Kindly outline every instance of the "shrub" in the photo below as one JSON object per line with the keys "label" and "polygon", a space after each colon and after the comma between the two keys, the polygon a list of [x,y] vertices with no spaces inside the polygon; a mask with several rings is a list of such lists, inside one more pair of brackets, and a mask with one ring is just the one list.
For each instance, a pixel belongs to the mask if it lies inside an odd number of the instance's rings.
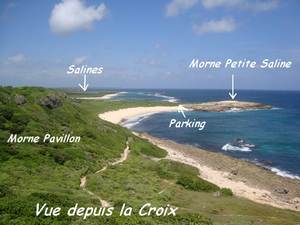
{"label": "shrub", "polygon": [[233,196],[233,193],[231,189],[227,188],[221,188],[220,191],[223,196]]}
{"label": "shrub", "polygon": [[163,158],[167,156],[167,152],[165,150],[152,146],[146,146],[141,148],[141,153],[146,155],[149,156],[159,158]]}
{"label": "shrub", "polygon": [[23,113],[15,113],[12,118],[11,120],[18,125],[27,125],[27,123],[28,123],[30,119],[29,116]]}
{"label": "shrub", "polygon": [[10,186],[8,186],[4,184],[0,184],[0,198],[5,197],[3,196],[7,196],[13,193],[11,191],[9,187]]}
{"label": "shrub", "polygon": [[62,165],[67,161],[71,159],[71,157],[63,153],[58,152],[54,154],[53,155],[54,161],[59,164]]}
{"label": "shrub", "polygon": [[15,113],[12,117],[11,119],[12,123],[10,130],[13,133],[22,133],[25,129],[27,125],[30,120],[29,116],[23,113]]}
{"label": "shrub", "polygon": [[160,160],[156,165],[156,171],[159,177],[166,179],[176,179],[180,176],[188,174],[190,176],[197,176],[199,173],[199,171],[194,167],[178,162],[162,159],[164,160]]}
{"label": "shrub", "polygon": [[5,119],[10,120],[12,118],[14,110],[13,107],[5,106],[0,106],[0,115],[2,115]]}
{"label": "shrub", "polygon": [[0,89],[0,102],[4,104],[8,104],[9,103],[11,99],[10,98],[10,94],[8,93],[1,92],[5,89]]}
{"label": "shrub", "polygon": [[186,176],[180,176],[177,181],[176,183],[183,186],[185,189],[189,190],[198,191],[211,192],[219,190],[219,187],[216,185],[209,182],[198,177]]}
{"label": "shrub", "polygon": [[135,149],[136,151],[148,156],[153,157],[159,158],[163,158],[167,156],[167,152],[164,150],[153,145],[149,143],[140,141],[141,140],[135,140],[137,141],[133,141],[131,145],[132,149]]}
{"label": "shrub", "polygon": [[0,129],[5,129],[5,124],[7,121],[1,114],[0,116]]}
{"label": "shrub", "polygon": [[197,214],[193,213],[184,213],[186,214],[181,214],[174,216],[176,217],[171,216],[167,217],[159,217],[159,222],[163,221],[165,224],[180,225],[182,224],[187,225],[211,225],[213,224],[211,220],[202,216],[202,215]]}

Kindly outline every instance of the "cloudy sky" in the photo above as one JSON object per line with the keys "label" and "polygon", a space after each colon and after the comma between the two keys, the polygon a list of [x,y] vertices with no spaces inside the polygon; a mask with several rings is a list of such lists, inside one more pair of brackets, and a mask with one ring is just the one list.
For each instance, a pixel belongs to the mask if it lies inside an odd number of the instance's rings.
{"label": "cloudy sky", "polygon": [[[104,67],[104,73],[99,76],[94,75],[87,77],[91,87],[138,88],[202,88],[227,89],[230,85],[231,73],[235,74],[237,86],[241,89],[277,89],[300,90],[300,0],[172,0],[151,1],[131,0],[126,1],[114,0],[47,0],[41,1],[1,0],[0,5],[0,85],[12,85],[16,86],[35,85],[53,87],[76,87],[83,77],[66,74],[67,67],[72,64]],[[246,70],[191,70],[187,68],[193,58],[206,60],[245,59],[260,60],[264,58],[290,60],[294,63],[292,68],[287,70]]]}

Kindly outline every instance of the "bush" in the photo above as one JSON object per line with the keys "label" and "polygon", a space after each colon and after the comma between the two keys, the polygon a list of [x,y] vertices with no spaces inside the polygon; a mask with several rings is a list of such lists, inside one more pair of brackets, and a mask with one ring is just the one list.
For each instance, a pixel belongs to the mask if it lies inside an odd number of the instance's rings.
{"label": "bush", "polygon": [[5,124],[7,121],[1,114],[0,116],[0,129],[5,129]]}
{"label": "bush", "polygon": [[52,154],[55,162],[61,165],[62,165],[67,161],[71,159],[71,157],[70,156],[65,154],[62,152],[54,152],[56,153]]}
{"label": "bush", "polygon": [[21,113],[14,113],[11,119],[12,122],[10,130],[13,133],[22,133],[25,129],[30,120],[29,116],[27,114]]}
{"label": "bush", "polygon": [[197,191],[212,192],[220,190],[218,189],[220,188],[216,185],[209,182],[198,177],[184,176],[180,176],[182,177],[179,177],[176,183],[183,186],[185,189],[190,190]]}
{"label": "bush", "polygon": [[141,153],[146,155],[149,156],[159,158],[163,158],[167,156],[167,152],[165,150],[152,146],[145,146],[147,147],[142,147],[141,149]]}
{"label": "bush", "polygon": [[171,216],[167,217],[159,217],[159,221],[156,222],[160,222],[162,221],[166,223],[166,224],[179,225],[183,225],[181,224],[188,225],[213,225],[212,221],[210,219],[206,218],[201,215],[193,213],[184,213],[186,214],[181,214],[174,216],[176,217]]}
{"label": "bush", "polygon": [[0,198],[4,197],[5,196],[11,195],[12,193],[9,187],[9,186],[2,184],[0,184]]}
{"label": "bush", "polygon": [[221,188],[220,191],[223,196],[233,196],[233,193],[231,189],[227,188]]}
{"label": "bush", "polygon": [[13,123],[15,123],[20,126],[24,125],[28,125],[27,124],[30,120],[29,116],[23,113],[15,113],[12,118],[13,119],[11,119]]}
{"label": "bush", "polygon": [[166,179],[176,179],[181,176],[188,174],[190,176],[196,176],[200,173],[199,172],[196,168],[182,163],[163,159],[165,160],[161,160],[157,163],[156,170],[156,171],[159,177]]}
{"label": "bush", "polygon": [[131,147],[136,151],[148,156],[153,157],[159,158],[163,158],[167,156],[167,152],[166,151],[151,144],[143,141],[137,140],[136,140],[132,142]]}
{"label": "bush", "polygon": [[5,106],[0,106],[0,115],[4,117],[5,119],[10,120],[12,118],[14,110],[13,107]]}
{"label": "bush", "polygon": [[30,194],[30,197],[34,198],[37,202],[41,201],[42,202],[54,205],[56,204],[61,206],[62,207],[70,207],[74,205],[74,202],[71,197],[63,194],[44,192],[35,192]]}

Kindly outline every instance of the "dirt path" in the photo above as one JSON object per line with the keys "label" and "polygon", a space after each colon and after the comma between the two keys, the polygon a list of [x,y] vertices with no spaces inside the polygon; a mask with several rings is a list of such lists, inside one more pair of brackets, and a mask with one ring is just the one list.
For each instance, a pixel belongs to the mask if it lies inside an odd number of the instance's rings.
{"label": "dirt path", "polygon": [[[84,176],[80,178],[80,188],[85,191],[90,195],[96,197],[100,202],[101,206],[106,208],[111,206],[111,205],[108,201],[104,200],[99,196],[92,192],[87,189],[86,188],[87,178],[88,177]],[[99,170],[95,172],[97,174],[103,172],[107,169],[109,165],[116,165],[121,163],[127,160],[130,150],[129,146],[129,142],[127,140],[126,145],[126,146],[123,152],[122,154],[121,152],[121,157],[115,161],[111,163],[110,163]]]}
{"label": "dirt path", "polygon": [[111,165],[116,165],[121,163],[127,160],[129,152],[130,152],[128,140],[126,143],[126,148],[125,148],[123,153],[121,153],[121,157],[120,159],[116,161],[111,163]]}

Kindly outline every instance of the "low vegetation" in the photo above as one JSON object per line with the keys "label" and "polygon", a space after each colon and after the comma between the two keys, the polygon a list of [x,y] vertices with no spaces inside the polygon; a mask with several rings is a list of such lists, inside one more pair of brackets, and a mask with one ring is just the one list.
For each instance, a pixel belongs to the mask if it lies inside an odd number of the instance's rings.
{"label": "low vegetation", "polygon": [[188,175],[184,175],[180,177],[179,177],[176,183],[180,185],[181,185],[188,190],[199,191],[210,192],[214,192],[219,190],[220,188],[217,186],[207,181],[197,177],[193,177]]}

